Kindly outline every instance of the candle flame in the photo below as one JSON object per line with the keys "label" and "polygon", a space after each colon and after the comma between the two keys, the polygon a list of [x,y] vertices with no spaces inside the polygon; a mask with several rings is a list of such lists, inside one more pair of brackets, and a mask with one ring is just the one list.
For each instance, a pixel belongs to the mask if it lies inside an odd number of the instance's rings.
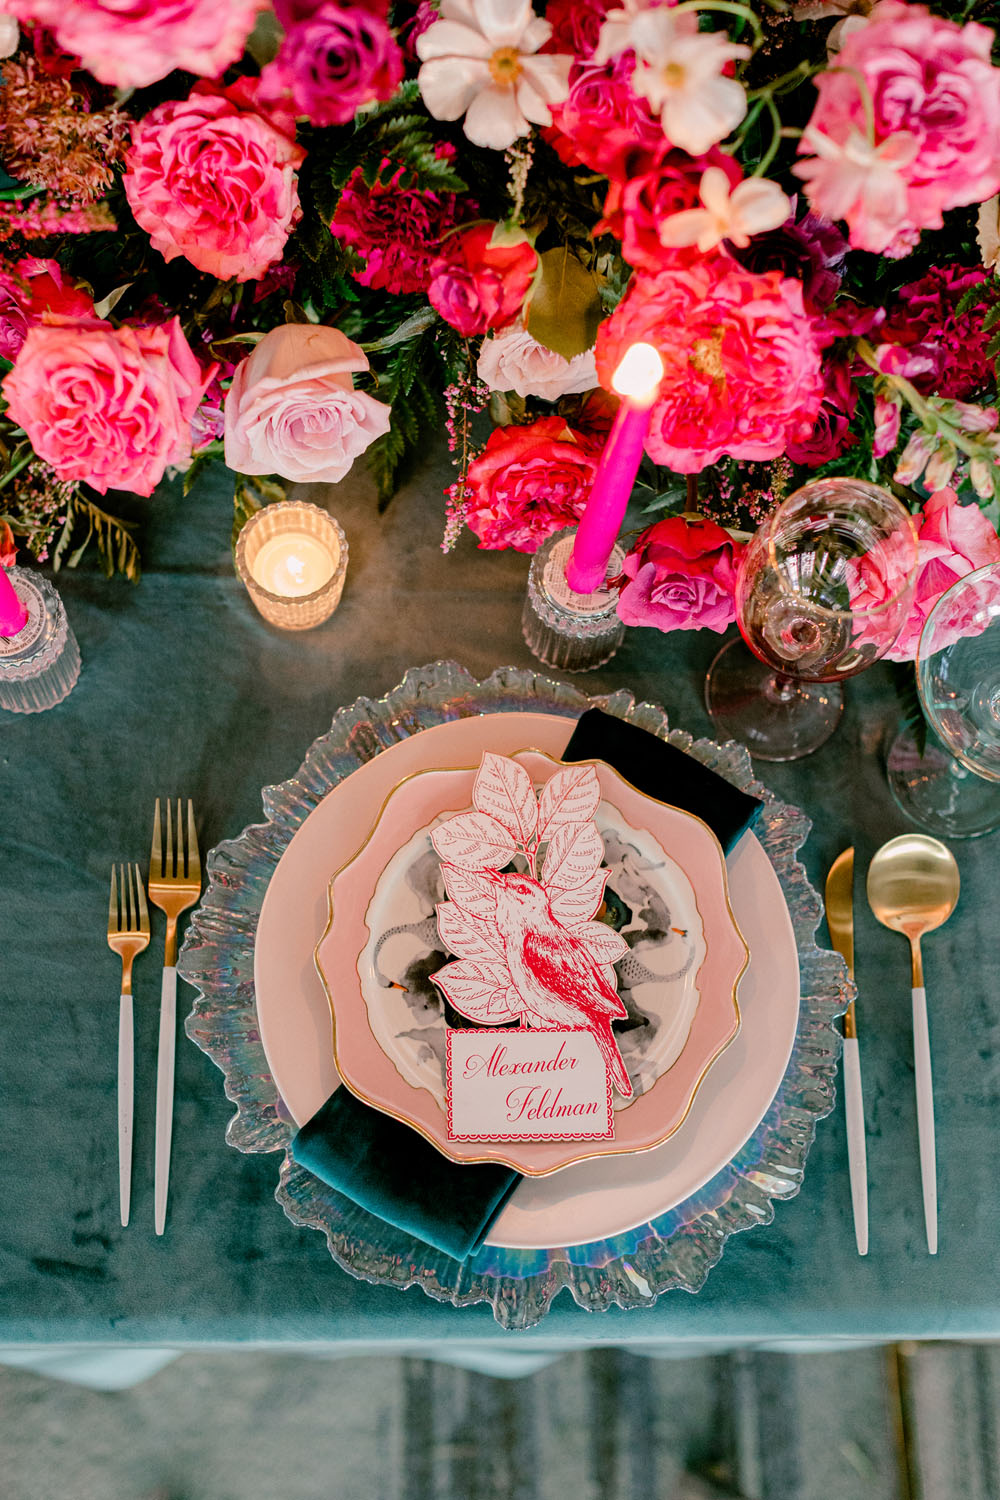
{"label": "candle flame", "polygon": [[627,350],[612,377],[612,387],[620,395],[627,398],[634,404],[642,406],[652,405],[658,393],[659,384],[664,374],[663,362],[657,350],[651,344],[639,342],[633,345]]}

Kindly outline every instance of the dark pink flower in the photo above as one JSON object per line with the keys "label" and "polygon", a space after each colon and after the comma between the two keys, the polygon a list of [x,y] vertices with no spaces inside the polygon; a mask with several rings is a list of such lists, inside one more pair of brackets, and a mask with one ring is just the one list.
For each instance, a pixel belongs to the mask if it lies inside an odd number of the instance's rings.
{"label": "dark pink flower", "polygon": [[733,596],[741,548],[726,531],[710,520],[669,517],[643,531],[625,558],[617,612],[626,625],[653,626],[663,631],[706,628],[722,633],[736,617]]}
{"label": "dark pink flower", "polygon": [[93,317],[93,303],[91,297],[65,281],[57,261],[21,256],[12,269],[0,266],[0,356],[11,361],[15,359],[31,326],[43,322],[56,322],[62,319],[76,320]]}
{"label": "dark pink flower", "polygon": [[561,54],[570,54],[581,60],[589,59],[596,48],[602,24],[610,9],[615,8],[615,0],[549,0],[544,10],[545,18],[553,28],[553,33],[541,50]]}
{"label": "dark pink flower", "polygon": [[265,96],[290,93],[295,113],[319,127],[348,123],[363,105],[391,98],[403,75],[403,57],[384,16],[357,5],[325,0],[308,15],[291,23],[276,59],[265,67],[261,79]]}
{"label": "dark pink flower", "polygon": [[[478,208],[475,202],[465,196],[407,187],[408,169],[401,165],[388,177],[384,176],[391,164],[384,158],[378,180],[369,188],[359,166],[348,180],[330,224],[332,235],[353,248],[366,264],[352,274],[362,285],[385,289],[395,294],[426,292],[432,262],[440,255],[443,236],[455,223],[476,215]],[[453,153],[453,148],[443,142],[439,154]]]}
{"label": "dark pink flower", "polygon": [[694,245],[680,250],[666,248],[660,241],[659,228],[663,221],[673,214],[700,206],[699,188],[702,174],[710,166],[722,167],[732,188],[740,181],[741,171],[734,158],[714,148],[703,156],[694,158],[684,151],[673,148],[661,136],[661,145],[644,170],[611,179],[604,207],[604,215],[594,233],[608,232],[621,240],[623,257],[634,267],[655,272],[667,265],[674,265],[702,258]]}
{"label": "dark pink flower", "polygon": [[510,323],[521,310],[538,264],[537,253],[526,239],[511,243],[491,243],[496,224],[475,224],[448,237],[438,258],[431,265],[427,297],[443,318],[466,338]]}
{"label": "dark pink flower", "polygon": [[833,301],[840,287],[840,274],[849,246],[838,228],[807,211],[797,222],[793,216],[781,227],[753,235],[749,245],[743,249],[726,245],[731,256],[749,270],[759,273],[775,270],[802,282],[805,306],[813,311],[823,310]]}
{"label": "dark pink flower", "polygon": [[[995,385],[994,365],[986,350],[993,331],[982,328],[987,299],[976,300],[960,316],[955,309],[968,290],[989,280],[989,274],[979,266],[945,265],[932,268],[923,277],[900,288],[890,306],[880,336],[888,343],[902,346],[910,361],[922,360],[923,368],[912,366],[904,371],[920,391],[963,400]],[[891,367],[881,358],[882,369]]]}
{"label": "dark pink flower", "polygon": [[817,467],[838,456],[856,443],[858,439],[848,430],[857,402],[857,389],[851,377],[849,366],[843,359],[824,359],[823,372],[825,387],[823,398],[812,433],[808,437],[790,440],[786,449],[787,456],[793,463]]}
{"label": "dark pink flower", "polygon": [[495,428],[481,455],[468,467],[468,486],[473,493],[467,504],[466,523],[480,539],[480,548],[534,553],[550,535],[578,521],[588,498],[596,464],[596,453],[558,416],[549,416],[528,425]]}
{"label": "dark pink flower", "polygon": [[621,305],[599,329],[596,346],[598,376],[606,388],[628,345],[644,340],[657,348],[665,367],[654,409],[645,448],[654,461],[681,473],[698,472],[724,455],[760,461],[783,455],[789,442],[810,437],[825,393],[820,356],[826,330],[804,309],[801,284],[774,271],[757,277],[726,256],[719,255],[650,276],[637,275]]}
{"label": "dark pink flower", "polygon": [[664,144],[663,128],[646,103],[634,91],[630,82],[636,66],[634,52],[623,52],[608,64],[575,63],[570,71],[569,94],[565,101],[552,107],[553,124],[541,132],[567,166],[584,165],[611,178],[623,179],[644,169]]}

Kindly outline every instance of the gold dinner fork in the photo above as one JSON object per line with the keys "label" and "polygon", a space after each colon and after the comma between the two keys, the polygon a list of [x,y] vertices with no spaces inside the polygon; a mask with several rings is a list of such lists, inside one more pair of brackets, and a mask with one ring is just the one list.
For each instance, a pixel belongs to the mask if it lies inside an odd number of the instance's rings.
{"label": "gold dinner fork", "polygon": [[149,898],[167,916],[159,1030],[156,1107],[154,1206],[156,1235],[162,1235],[164,1230],[169,1178],[173,1105],[176,1020],[176,984],[177,922],[181,913],[197,902],[201,889],[201,870],[192,801],[187,802],[186,835],[182,819],[181,800],[177,800],[175,821],[170,800],[166,801],[165,840],[162,835],[160,800],[156,800],[149,878]]}
{"label": "gold dinner fork", "polygon": [[118,1062],[118,1129],[120,1208],[122,1227],[129,1223],[132,1150],[134,1072],[132,969],[134,957],[148,946],[150,939],[150,926],[142,878],[138,865],[121,864],[119,882],[112,864],[108,926],[108,945],[122,960],[122,976],[120,1000]]}

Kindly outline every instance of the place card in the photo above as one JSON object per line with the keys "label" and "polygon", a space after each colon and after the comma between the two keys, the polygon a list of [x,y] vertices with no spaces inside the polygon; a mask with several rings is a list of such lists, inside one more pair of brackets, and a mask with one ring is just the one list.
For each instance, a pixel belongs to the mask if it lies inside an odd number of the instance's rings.
{"label": "place card", "polygon": [[508,1141],[597,1140],[614,1138],[612,1090],[607,1066],[593,1031],[585,1028],[556,1030],[449,1028],[446,1033],[448,1139],[459,1141]]}

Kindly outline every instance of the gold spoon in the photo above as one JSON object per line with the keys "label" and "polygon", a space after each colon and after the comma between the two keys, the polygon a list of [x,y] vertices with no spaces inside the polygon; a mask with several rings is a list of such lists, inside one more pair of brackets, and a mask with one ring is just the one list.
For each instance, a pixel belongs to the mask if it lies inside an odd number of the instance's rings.
{"label": "gold spoon", "polygon": [[906,936],[911,946],[913,1027],[917,1113],[924,1214],[929,1253],[937,1254],[937,1210],[935,1136],[930,1048],[920,940],[923,935],[941,926],[954,911],[960,892],[959,871],[953,855],[940,841],[922,834],[909,834],[890,840],[877,851],[869,867],[867,882],[868,901],[875,916],[883,925]]}

